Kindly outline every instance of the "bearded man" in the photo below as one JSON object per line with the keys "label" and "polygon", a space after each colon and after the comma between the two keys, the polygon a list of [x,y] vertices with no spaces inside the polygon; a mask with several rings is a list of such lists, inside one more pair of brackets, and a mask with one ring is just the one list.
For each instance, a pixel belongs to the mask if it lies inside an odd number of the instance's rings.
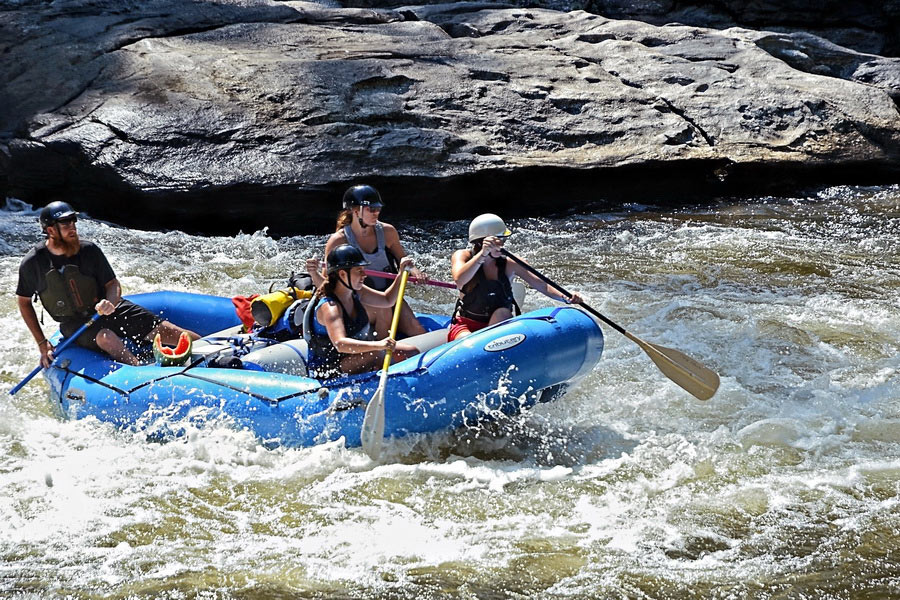
{"label": "bearded man", "polygon": [[[183,329],[131,302],[121,298],[121,286],[103,251],[92,242],[80,240],[76,226],[78,214],[68,203],[57,201],[47,205],[40,213],[40,223],[47,237],[26,254],[20,265],[16,292],[19,311],[39,347],[42,367],[48,368],[53,359],[53,347],[45,336],[32,303],[39,298],[46,312],[59,323],[63,336],[69,337],[96,312],[102,316],[82,333],[75,342],[82,347],[107,353],[114,359],[125,364],[137,365],[142,363],[129,349],[124,340],[130,340],[139,345],[159,334],[163,344],[175,345]],[[200,338],[195,332],[186,331],[193,341]]]}

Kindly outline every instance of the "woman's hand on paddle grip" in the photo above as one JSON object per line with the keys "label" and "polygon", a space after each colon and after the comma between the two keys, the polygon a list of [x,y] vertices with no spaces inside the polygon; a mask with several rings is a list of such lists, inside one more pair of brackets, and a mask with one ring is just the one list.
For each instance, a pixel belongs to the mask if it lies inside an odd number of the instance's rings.
{"label": "woman's hand on paddle grip", "polygon": [[321,262],[317,257],[312,257],[307,259],[305,264],[307,272],[312,276],[314,276],[317,274],[321,275],[322,268],[321,266]]}
{"label": "woman's hand on paddle grip", "polygon": [[393,351],[397,344],[396,339],[389,337],[383,339],[380,343],[381,345],[381,349],[385,351]]}
{"label": "woman's hand on paddle grip", "polygon": [[413,266],[409,271],[411,279],[418,283],[426,283],[428,278],[426,273],[418,268]]}
{"label": "woman's hand on paddle grip", "polygon": [[499,258],[501,255],[501,250],[504,244],[504,240],[494,236],[489,236],[484,239],[482,245],[483,254],[495,258]]}
{"label": "woman's hand on paddle grip", "polygon": [[409,270],[411,275],[413,270],[415,269],[413,260],[410,256],[406,256],[401,259],[399,265],[399,273],[401,273],[405,270]]}
{"label": "woman's hand on paddle grip", "polygon": [[54,348],[48,340],[44,340],[44,342],[39,345],[40,355],[40,363],[43,368],[48,368],[52,363],[54,359],[53,352]]}

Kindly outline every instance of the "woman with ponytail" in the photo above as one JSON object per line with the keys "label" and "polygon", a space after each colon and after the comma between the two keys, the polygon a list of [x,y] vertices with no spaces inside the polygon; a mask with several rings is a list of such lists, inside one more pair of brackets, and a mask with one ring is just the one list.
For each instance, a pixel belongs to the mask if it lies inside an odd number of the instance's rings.
{"label": "woman with ponytail", "polygon": [[[384,272],[398,273],[398,262],[408,255],[400,242],[398,232],[394,226],[380,221],[379,216],[384,205],[380,195],[374,187],[367,185],[357,185],[348,189],[343,196],[343,210],[337,217],[336,232],[329,237],[325,247],[326,258],[338,246],[349,245],[359,250],[372,269]],[[425,332],[408,304],[404,300],[398,330],[406,336],[418,335]],[[378,334],[383,337],[387,335],[392,315],[391,309],[373,309]],[[377,290],[386,290],[392,281],[384,278],[366,277],[366,285]],[[324,280],[317,260],[311,259],[307,265],[317,287]],[[426,280],[425,274],[415,268],[410,268],[410,278],[414,280]],[[331,265],[326,263],[326,269]]]}

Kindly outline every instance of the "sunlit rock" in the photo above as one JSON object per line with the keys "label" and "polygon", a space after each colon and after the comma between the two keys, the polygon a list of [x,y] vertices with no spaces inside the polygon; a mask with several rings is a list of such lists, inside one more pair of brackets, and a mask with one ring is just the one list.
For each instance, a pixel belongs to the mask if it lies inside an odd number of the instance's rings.
{"label": "sunlit rock", "polygon": [[271,227],[273,232],[330,227],[344,186],[364,179],[379,186],[395,214],[465,217],[488,203],[498,212],[556,209],[606,198],[698,194],[850,174],[895,176],[900,165],[899,60],[858,53],[809,34],[774,33],[737,28],[718,30],[610,19],[596,14],[466,3],[377,10],[326,7],[302,2],[127,2],[73,0],[49,4],[25,1],[7,14],[0,82],[6,193],[37,204],[61,194],[93,213],[123,222],[199,229]]}

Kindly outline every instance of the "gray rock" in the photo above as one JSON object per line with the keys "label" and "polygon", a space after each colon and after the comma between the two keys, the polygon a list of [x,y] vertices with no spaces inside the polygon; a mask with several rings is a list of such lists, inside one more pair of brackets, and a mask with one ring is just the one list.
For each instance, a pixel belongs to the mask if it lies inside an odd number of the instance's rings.
{"label": "gray rock", "polygon": [[[900,0],[753,0],[720,0],[716,2],[660,0],[483,0],[497,6],[511,6],[525,8],[543,8],[567,12],[575,10],[583,10],[610,18],[622,20],[638,20],[658,25],[674,23],[711,28],[743,27],[788,33],[799,32],[813,33],[839,44],[862,52],[893,56],[900,54]],[[340,4],[346,6],[364,6],[372,8],[393,8],[405,4],[405,0],[341,0]],[[441,4],[443,0],[422,0],[419,4]]]}
{"label": "gray rock", "polygon": [[26,2],[3,23],[25,25],[25,39],[15,43],[4,26],[3,107],[5,139],[7,193],[40,204],[53,194],[63,194],[98,216],[117,209],[113,221],[212,230],[270,226],[275,233],[330,226],[344,186],[364,179],[379,185],[393,210],[410,215],[469,216],[489,203],[493,210],[559,209],[606,198],[733,191],[764,180],[846,174],[852,168],[897,177],[900,119],[896,103],[900,61],[851,51],[808,34],[788,34],[733,28],[722,31],[610,19],[579,11],[568,13],[471,3],[404,7],[394,11],[330,8],[302,2],[135,3],[70,1],[66,7]]}

